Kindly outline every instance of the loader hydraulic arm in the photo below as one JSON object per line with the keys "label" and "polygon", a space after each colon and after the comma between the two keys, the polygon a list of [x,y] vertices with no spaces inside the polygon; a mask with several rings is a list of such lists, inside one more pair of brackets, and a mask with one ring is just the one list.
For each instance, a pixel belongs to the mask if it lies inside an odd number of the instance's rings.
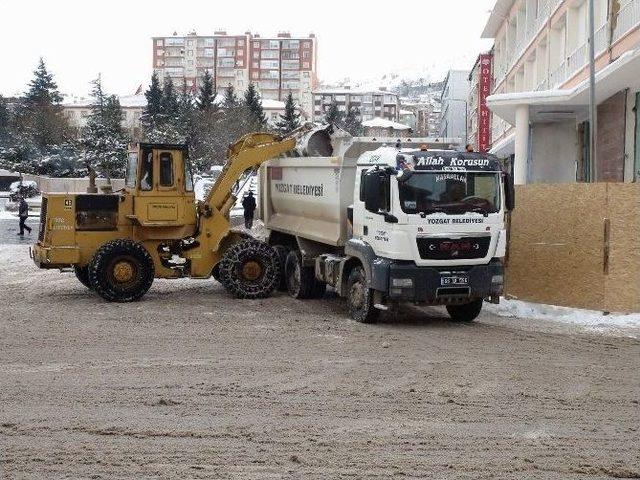
{"label": "loader hydraulic arm", "polygon": [[292,137],[284,138],[269,133],[251,133],[246,135],[229,147],[227,155],[228,159],[220,175],[202,204],[205,210],[227,212],[235,200],[233,196],[233,187],[247,170],[259,167],[262,163],[294,148],[296,144],[296,139]]}

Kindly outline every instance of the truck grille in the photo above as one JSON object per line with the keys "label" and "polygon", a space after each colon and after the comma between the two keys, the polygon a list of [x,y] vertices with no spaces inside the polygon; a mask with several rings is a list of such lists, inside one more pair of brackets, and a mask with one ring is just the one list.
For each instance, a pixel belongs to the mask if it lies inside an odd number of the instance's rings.
{"label": "truck grille", "polygon": [[486,257],[491,241],[491,236],[485,236],[481,237],[443,238],[417,238],[417,245],[421,259],[437,260],[477,259]]}
{"label": "truck grille", "polygon": [[48,201],[47,197],[42,197],[41,212],[40,214],[39,229],[38,239],[41,241],[44,239],[46,222],[47,210]]}

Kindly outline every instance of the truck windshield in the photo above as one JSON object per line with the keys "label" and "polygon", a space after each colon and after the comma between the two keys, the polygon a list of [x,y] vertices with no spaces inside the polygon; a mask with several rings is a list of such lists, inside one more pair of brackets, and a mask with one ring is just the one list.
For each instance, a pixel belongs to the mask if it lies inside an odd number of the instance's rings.
{"label": "truck windshield", "polygon": [[469,212],[475,212],[483,214],[494,213],[500,211],[500,174],[496,172],[454,172],[435,171],[431,172],[416,172],[404,182],[399,183],[399,193],[402,210],[408,214],[415,214],[420,213],[427,214],[438,213],[459,214]]}

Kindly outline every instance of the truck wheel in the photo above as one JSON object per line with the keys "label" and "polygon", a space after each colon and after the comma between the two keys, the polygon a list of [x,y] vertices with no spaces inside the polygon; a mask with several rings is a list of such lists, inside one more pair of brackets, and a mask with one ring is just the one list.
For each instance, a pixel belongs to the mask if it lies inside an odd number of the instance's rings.
{"label": "truck wheel", "polygon": [[350,273],[348,281],[347,301],[350,315],[355,320],[362,323],[376,323],[379,315],[379,310],[374,307],[373,300],[373,291],[367,285],[366,276],[363,267],[357,265]]}
{"label": "truck wheel", "polygon": [[312,290],[310,299],[311,298],[318,299],[323,298],[324,295],[326,291],[326,288],[327,284],[318,280],[314,278],[314,284]]}
{"label": "truck wheel", "polygon": [[272,247],[278,256],[280,272],[280,280],[278,286],[278,291],[287,291],[287,283],[286,279],[285,270],[286,259],[290,249],[283,245],[273,245]]}
{"label": "truck wheel", "polygon": [[232,294],[238,298],[253,299],[267,297],[274,291],[278,284],[280,277],[280,271],[277,254],[272,247],[265,243],[257,240],[249,239],[237,243],[226,250],[219,264],[219,274],[222,285]]}
{"label": "truck wheel", "polygon": [[79,282],[87,288],[92,290],[92,287],[89,278],[88,265],[83,267],[75,265],[74,270],[75,275]]}
{"label": "truck wheel", "polygon": [[314,270],[310,267],[306,267],[302,265],[302,259],[300,251],[296,250],[292,250],[287,256],[285,264],[285,273],[287,289],[291,297],[298,299],[307,299],[312,297],[313,290],[315,283]]}
{"label": "truck wheel", "polygon": [[154,265],[152,257],[141,244],[127,239],[119,239],[108,242],[99,248],[95,254],[88,268],[89,281],[94,290],[107,301],[122,302],[129,302],[138,300],[149,290],[154,278]]}
{"label": "truck wheel", "polygon": [[460,322],[471,322],[477,318],[481,311],[483,303],[483,299],[477,299],[469,303],[461,305],[447,305],[446,308],[453,321]]}

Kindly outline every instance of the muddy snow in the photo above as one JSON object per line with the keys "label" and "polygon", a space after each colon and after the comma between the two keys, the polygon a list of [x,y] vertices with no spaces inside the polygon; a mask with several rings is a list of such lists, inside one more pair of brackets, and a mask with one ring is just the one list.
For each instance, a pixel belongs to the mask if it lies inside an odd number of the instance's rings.
{"label": "muddy snow", "polygon": [[26,246],[3,247],[0,255],[0,478],[254,478],[329,479],[446,478],[573,479],[638,478],[640,474],[640,342],[626,331],[615,334],[589,330],[578,324],[500,316],[486,311],[475,324],[453,324],[439,310],[408,308],[369,327],[347,319],[342,301],[329,293],[324,300],[296,301],[282,294],[260,301],[234,301],[215,281],[157,281],[141,303],[107,304],[80,285],[72,274],[38,270],[30,263]]}

